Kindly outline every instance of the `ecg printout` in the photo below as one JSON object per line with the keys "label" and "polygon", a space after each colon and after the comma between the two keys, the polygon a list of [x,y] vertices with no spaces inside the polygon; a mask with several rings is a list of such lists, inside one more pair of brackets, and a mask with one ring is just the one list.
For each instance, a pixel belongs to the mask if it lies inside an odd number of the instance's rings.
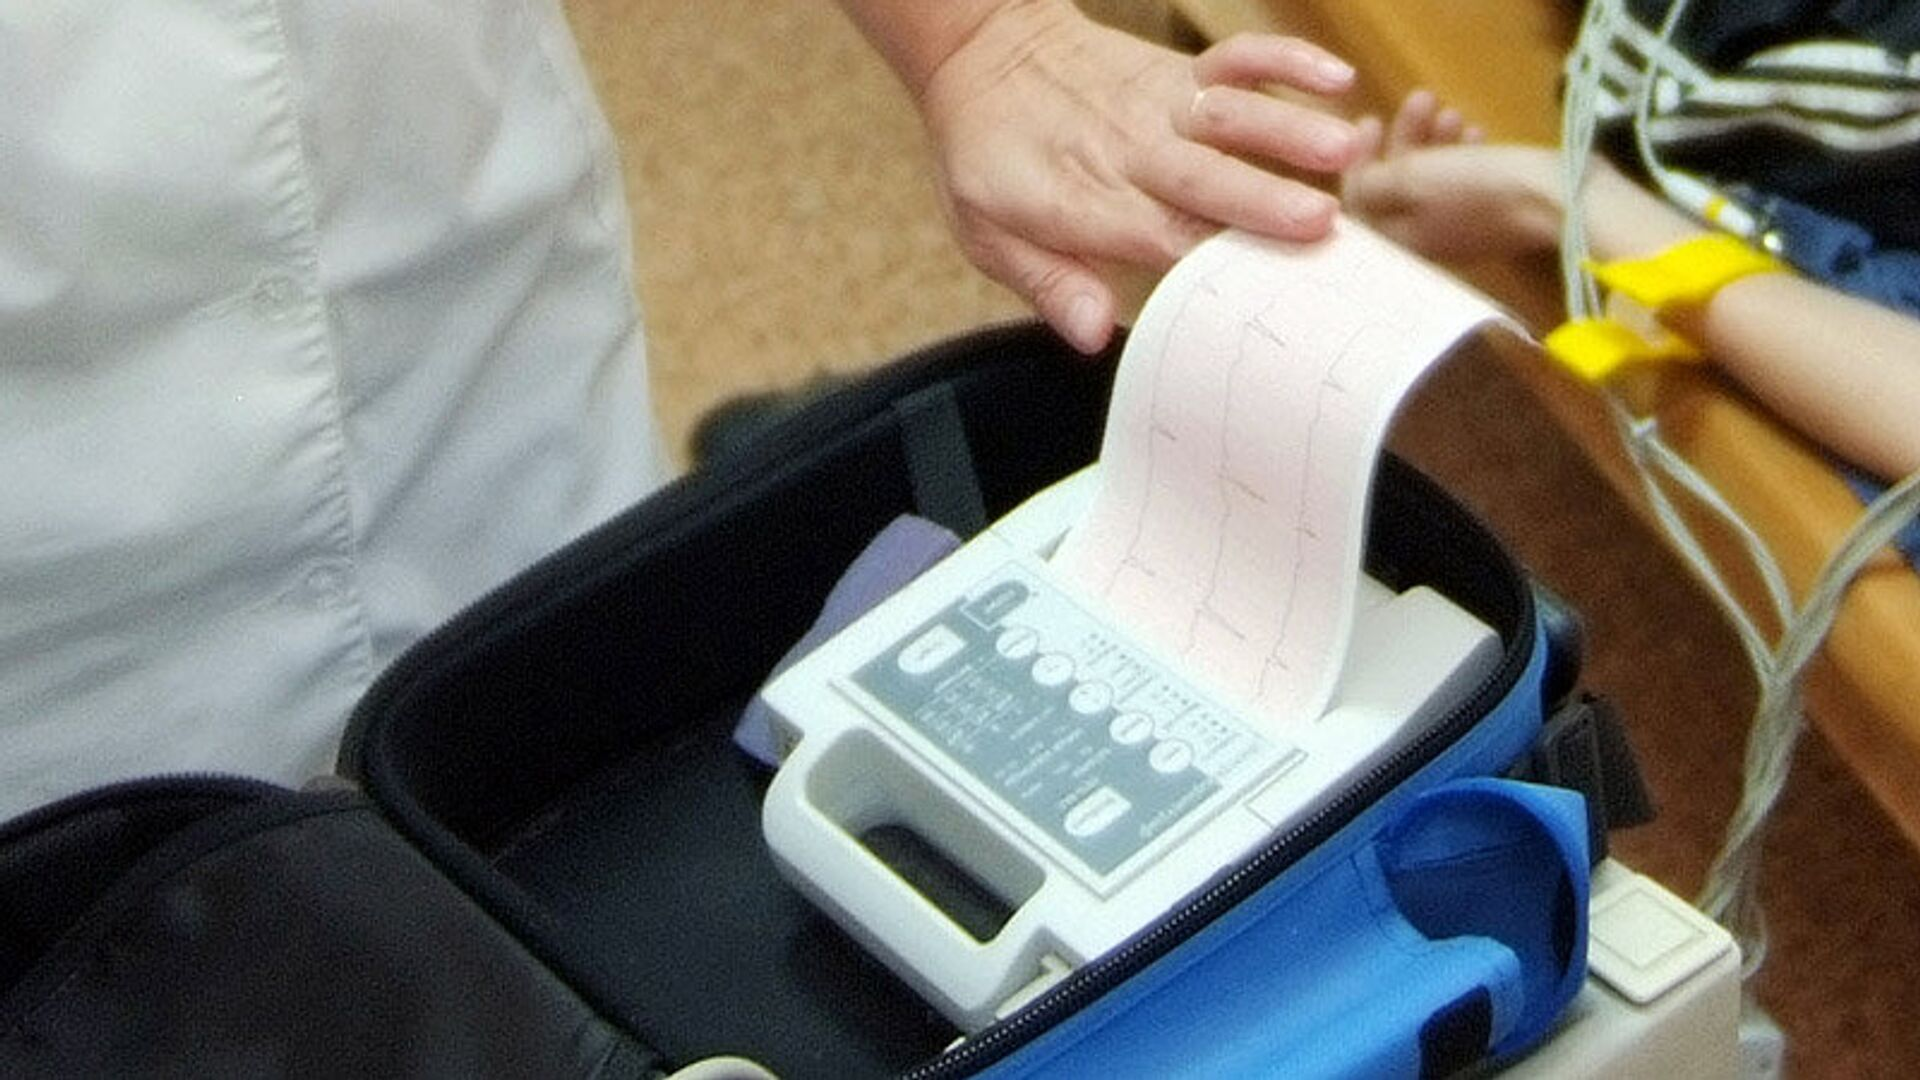
{"label": "ecg printout", "polygon": [[1065,576],[1104,599],[1120,622],[1281,726],[1313,721],[1327,709],[1343,663],[1357,603],[1372,475],[1394,413],[1422,374],[1472,328],[1491,319],[1509,323],[1488,301],[1348,219],[1339,220],[1333,238],[1315,245],[1289,245],[1230,231],[1204,242],[1174,267],[1150,296],[1122,354],[1101,453],[1099,493],[1051,561]]}

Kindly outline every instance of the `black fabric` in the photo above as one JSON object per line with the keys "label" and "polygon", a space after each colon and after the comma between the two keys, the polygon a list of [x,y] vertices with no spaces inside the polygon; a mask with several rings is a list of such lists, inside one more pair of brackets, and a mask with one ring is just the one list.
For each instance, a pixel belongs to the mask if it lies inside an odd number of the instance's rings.
{"label": "black fabric", "polygon": [[134,864],[165,839],[199,819],[228,808],[247,805],[278,789],[241,779],[209,778],[189,786],[162,781],[137,781],[103,788],[42,808],[0,826],[0,988],[12,987]]}
{"label": "black fabric", "polygon": [[[1422,583],[1435,589],[1500,633],[1506,642],[1508,664],[1524,664],[1531,654],[1535,629],[1535,594],[1522,570],[1496,538],[1425,475],[1389,453],[1378,463],[1370,508],[1364,561],[1367,573],[1397,592]],[[1501,677],[1511,680],[1513,673],[1509,669]]]}
{"label": "black fabric", "polygon": [[[1728,71],[1757,52],[1783,43],[1812,40],[1861,40],[1875,42],[1901,53],[1920,52],[1920,7],[1909,0],[1742,0],[1734,2],[1693,2],[1676,27],[1675,40],[1698,62],[1715,71]],[[1673,0],[1630,0],[1628,7],[1637,21],[1650,28],[1659,28]]]}
{"label": "black fabric", "polygon": [[[83,892],[89,901],[54,935],[39,934],[32,954],[0,988],[0,1075],[11,1077],[175,1076],[606,1077],[646,1075],[654,1057],[611,1028],[401,841],[367,803],[353,795],[308,795],[192,778],[148,784],[56,805],[0,837],[12,869],[31,861],[97,873]],[[55,902],[68,883],[55,879],[26,894]]]}
{"label": "black fabric", "polygon": [[[948,381],[965,417],[987,517],[998,517],[1037,489],[1091,459],[1098,445],[1114,357],[1083,359],[1042,329],[1024,324],[976,334],[915,356],[817,401],[740,452],[691,474],[525,573],[439,630],[390,669],[356,710],[342,748],[341,770],[364,775],[383,804],[396,807],[403,824],[431,821],[466,845],[490,850],[536,813],[553,792],[567,790],[630,748],[721,702],[743,700],[816,614],[820,597],[868,540],[894,516],[913,507],[910,476],[902,464],[895,401],[935,382]],[[548,720],[568,719],[537,745],[527,746],[522,725],[531,707]],[[378,746],[363,746],[365,729],[378,718],[387,724]],[[565,626],[565,641],[547,633]]]}
{"label": "black fabric", "polygon": [[492,867],[536,903],[545,919],[566,929],[566,966],[573,970],[591,954],[593,985],[605,988],[619,1018],[675,1063],[731,1052],[766,1062],[787,1079],[890,1075],[938,1053],[958,1033],[797,893],[785,887],[759,839],[760,771],[742,760],[719,725],[694,721],[678,740],[624,760],[575,790],[494,857]]}

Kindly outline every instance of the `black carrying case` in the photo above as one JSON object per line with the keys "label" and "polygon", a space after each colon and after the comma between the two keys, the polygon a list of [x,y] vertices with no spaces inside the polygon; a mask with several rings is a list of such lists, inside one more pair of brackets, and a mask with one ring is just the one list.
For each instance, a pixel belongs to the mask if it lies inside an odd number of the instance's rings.
{"label": "black carrying case", "polygon": [[[340,768],[360,789],[298,792],[227,778],[170,777],[91,792],[0,826],[0,1075],[650,1075],[713,1055],[744,1054],[791,1078],[943,1073],[989,1062],[941,1054],[958,1033],[781,881],[761,841],[758,816],[765,776],[729,742],[736,716],[860,548],[897,514],[917,511],[969,532],[1095,457],[1113,362],[1081,359],[1036,326],[991,329],[908,358],[821,399],[736,454],[697,470],[519,576],[419,643],[385,673],[352,716]],[[1376,485],[1368,570],[1390,584],[1430,583],[1531,650],[1534,594],[1498,544],[1416,472],[1389,459]],[[1559,694],[1571,680],[1564,671],[1545,680]]]}

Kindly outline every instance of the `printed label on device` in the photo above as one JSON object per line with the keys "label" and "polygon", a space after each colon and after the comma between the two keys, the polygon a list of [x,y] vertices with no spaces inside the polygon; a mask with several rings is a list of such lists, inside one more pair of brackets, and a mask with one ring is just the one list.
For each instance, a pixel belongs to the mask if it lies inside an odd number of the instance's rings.
{"label": "printed label on device", "polygon": [[1300,751],[1253,730],[1120,637],[1104,622],[1017,563],[1007,564],[855,671],[851,682],[882,708],[881,721],[909,732],[952,766],[947,772],[959,784],[1001,806],[1004,815],[1098,891],[1114,888],[1130,866],[1143,865],[1157,848],[1203,820],[1253,778],[1300,760]]}

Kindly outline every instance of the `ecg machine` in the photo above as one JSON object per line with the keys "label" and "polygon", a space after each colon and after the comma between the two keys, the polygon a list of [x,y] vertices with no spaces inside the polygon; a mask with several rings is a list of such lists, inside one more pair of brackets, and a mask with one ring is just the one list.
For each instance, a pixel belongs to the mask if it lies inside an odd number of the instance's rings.
{"label": "ecg machine", "polygon": [[1425,586],[1397,593],[1367,579],[1332,707],[1315,720],[1280,730],[1237,701],[1187,678],[1178,663],[1114,625],[1097,601],[1051,571],[1046,557],[1088,503],[1097,466],[1041,493],[776,678],[762,693],[788,754],[767,794],[762,823],[776,862],[799,888],[964,1030],[975,1031],[1133,934],[1439,718],[1498,665],[1500,644],[1486,625]]}

